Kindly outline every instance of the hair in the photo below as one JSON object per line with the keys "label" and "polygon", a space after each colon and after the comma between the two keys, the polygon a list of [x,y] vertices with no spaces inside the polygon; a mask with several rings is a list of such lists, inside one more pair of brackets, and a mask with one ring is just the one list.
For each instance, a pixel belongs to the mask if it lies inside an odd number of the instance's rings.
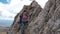
{"label": "hair", "polygon": [[25,9],[23,12],[27,12]]}
{"label": "hair", "polygon": [[27,13],[28,15],[27,10],[24,10],[21,15],[22,16],[25,11],[26,13],[26,15]]}

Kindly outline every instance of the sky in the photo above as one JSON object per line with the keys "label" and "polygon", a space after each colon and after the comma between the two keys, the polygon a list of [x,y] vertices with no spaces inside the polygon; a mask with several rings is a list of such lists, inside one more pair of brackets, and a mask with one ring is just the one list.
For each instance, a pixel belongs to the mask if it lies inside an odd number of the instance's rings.
{"label": "sky", "polygon": [[[14,18],[19,11],[20,13],[20,11],[23,7],[25,5],[31,5],[29,4],[33,1],[27,0],[0,0],[0,20],[14,20]],[[45,3],[49,0],[35,0],[39,3],[37,4],[40,4],[43,9],[45,5]]]}
{"label": "sky", "polygon": [[[11,26],[12,22],[13,24],[14,18],[17,14],[18,13],[21,11],[24,5],[31,5],[29,4],[33,1],[27,0],[0,0],[0,26],[7,27]],[[43,9],[45,5],[48,0],[35,0],[37,1],[40,6],[41,4],[41,6]]]}

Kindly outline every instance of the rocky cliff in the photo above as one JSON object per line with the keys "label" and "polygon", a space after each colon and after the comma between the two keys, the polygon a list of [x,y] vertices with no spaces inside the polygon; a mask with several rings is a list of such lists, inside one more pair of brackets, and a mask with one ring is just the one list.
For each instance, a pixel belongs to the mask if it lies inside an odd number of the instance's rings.
{"label": "rocky cliff", "polygon": [[[15,19],[12,25],[12,27],[9,29],[9,32],[7,32],[13,34],[15,32],[16,33],[16,31],[18,32],[17,34],[20,34],[20,31],[17,31],[17,29],[20,30],[20,29],[18,29],[18,28],[20,28],[20,26],[19,27],[16,27],[14,28],[14,24],[16,24],[18,20],[21,19],[19,18],[19,15],[21,15],[22,12],[23,12],[23,10],[27,10],[29,16],[29,22],[26,30],[26,34],[60,34],[60,0],[48,0],[45,6],[44,9],[41,8],[40,5],[35,1],[32,2],[31,5],[28,6],[24,6],[20,13],[20,12],[16,15]],[[32,4],[35,3],[36,5],[35,6]],[[16,30],[15,28],[17,28]],[[34,7],[33,6],[34,6]],[[12,33],[11,33],[12,32]]]}

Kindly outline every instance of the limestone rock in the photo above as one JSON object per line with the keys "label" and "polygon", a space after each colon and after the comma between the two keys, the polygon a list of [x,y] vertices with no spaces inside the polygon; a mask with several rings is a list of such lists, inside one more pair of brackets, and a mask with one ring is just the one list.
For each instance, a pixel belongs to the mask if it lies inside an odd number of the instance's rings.
{"label": "limestone rock", "polygon": [[[21,20],[19,20],[20,18],[20,16],[24,10],[26,10],[28,14],[29,18],[29,20],[28,25],[29,25],[31,21],[35,21],[37,19],[35,19],[42,10],[41,6],[35,1],[34,1],[29,5],[24,5],[23,9],[15,16],[14,21],[10,28],[8,32],[8,34],[20,34],[21,32],[20,33],[20,28],[19,24],[16,23]],[[29,27],[27,25],[26,34],[29,34]]]}
{"label": "limestone rock", "polygon": [[[14,32],[14,28],[13,30],[14,26],[14,24],[18,22],[16,21],[19,21],[20,17],[19,19],[19,15],[22,15],[20,14],[25,10],[27,10],[29,17],[29,22],[26,30],[26,34],[60,34],[60,0],[48,0],[43,10],[42,8],[41,8],[39,4],[35,1],[32,2],[31,5],[27,6],[24,6],[22,10],[20,11],[22,12],[19,12],[16,16],[11,28],[10,29],[8,33],[10,33],[12,31],[13,34]],[[20,28],[19,24],[18,27],[16,27],[18,29],[16,30],[15,29],[15,33],[16,31],[18,32],[18,34],[22,33],[20,32],[17,31],[17,30],[20,30],[18,28]]]}
{"label": "limestone rock", "polygon": [[[59,29],[60,29],[60,15],[59,15],[60,14],[60,5],[59,2],[60,0],[48,0],[48,2],[46,3],[46,5],[45,5],[44,9],[39,13],[38,17],[36,19],[34,22],[31,22],[29,25],[30,26],[30,34],[60,34],[60,30]],[[33,24],[32,23],[33,23]],[[31,25],[32,24],[32,25]],[[59,31],[58,31],[59,30]]]}

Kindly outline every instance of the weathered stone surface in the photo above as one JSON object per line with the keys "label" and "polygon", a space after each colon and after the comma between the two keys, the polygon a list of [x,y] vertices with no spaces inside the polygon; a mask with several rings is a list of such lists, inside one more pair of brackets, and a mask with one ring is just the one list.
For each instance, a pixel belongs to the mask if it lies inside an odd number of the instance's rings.
{"label": "weathered stone surface", "polygon": [[[14,28],[14,24],[17,23],[17,22],[20,18],[19,18],[19,15],[21,15],[22,12],[23,12],[23,10],[27,10],[29,16],[29,23],[27,29],[26,29],[26,34],[60,34],[60,0],[48,0],[43,10],[42,9],[36,1],[32,2],[33,5],[30,5],[30,6],[25,6],[23,7],[22,11],[17,14],[17,16],[15,18],[14,22],[13,23],[12,27],[10,28],[10,33],[12,29],[13,32],[14,33],[13,27]],[[16,27],[17,29],[20,28],[20,26]],[[15,33],[17,30],[15,30]],[[20,34],[20,32],[17,33]],[[34,2],[35,4],[33,4]],[[31,8],[32,6],[33,8]],[[35,4],[36,4],[36,5]],[[34,5],[35,5],[35,6]],[[34,7],[33,6],[34,6]],[[16,26],[16,25],[15,25]]]}
{"label": "weathered stone surface", "polygon": [[[59,14],[60,14],[60,5],[59,5],[59,0],[50,0],[46,4],[43,10],[39,14],[35,21],[30,23],[29,27],[30,26],[30,34],[60,34],[60,30],[59,29],[60,29],[60,17]],[[32,23],[33,23],[33,24]],[[32,25],[31,25],[32,24]],[[37,24],[37,25],[36,25]],[[59,30],[59,31],[58,30]]]}
{"label": "weathered stone surface", "polygon": [[[37,19],[35,19],[41,11],[42,9],[39,4],[35,1],[33,1],[29,6],[25,5],[24,6],[22,10],[16,15],[13,23],[8,32],[8,34],[16,34],[16,33],[19,34],[20,34],[20,31],[17,30],[20,28],[19,24],[16,23],[20,20],[20,17],[19,17],[24,10],[26,10],[28,14],[29,18],[29,20],[28,25],[29,25],[31,21],[35,21]],[[29,34],[29,27],[27,27],[26,32],[26,34]],[[18,32],[19,33],[17,33],[17,32]]]}

